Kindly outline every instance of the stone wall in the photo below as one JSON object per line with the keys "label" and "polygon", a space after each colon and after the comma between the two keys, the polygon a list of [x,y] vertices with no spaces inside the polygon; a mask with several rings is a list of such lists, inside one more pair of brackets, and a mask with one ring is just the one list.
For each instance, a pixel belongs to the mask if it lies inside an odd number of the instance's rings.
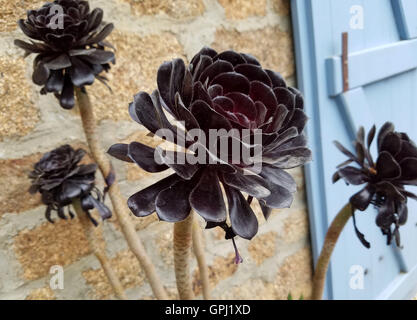
{"label": "stone wall", "polygon": [[[13,38],[25,38],[16,27],[16,20],[24,16],[26,9],[36,7],[45,1],[32,0],[18,1],[0,0],[0,263],[0,299],[101,299],[114,298],[97,260],[90,254],[87,241],[77,220],[48,223],[43,216],[44,208],[38,198],[27,194],[29,183],[26,175],[42,153],[65,143],[86,148],[85,140],[77,111],[64,111],[52,95],[41,96],[37,87],[30,82],[32,57],[23,59],[23,52],[14,47]],[[137,124],[129,120],[127,106],[134,94],[142,90],[150,91],[155,88],[156,69],[164,61],[178,56],[188,61],[204,44],[219,50],[232,49],[253,54],[267,67],[279,71],[294,85],[294,58],[290,25],[289,0],[91,0],[91,7],[102,7],[105,11],[105,20],[116,24],[116,29],[109,39],[116,47],[117,63],[108,75],[113,95],[98,81],[90,90],[105,148],[116,142],[138,140],[150,144],[156,143]],[[298,189],[292,209],[276,211],[267,223],[260,217],[261,224],[259,234],[250,242],[239,238],[237,242],[245,262],[238,266],[233,263],[233,246],[219,230],[204,231],[206,249],[214,297],[225,299],[285,299],[290,291],[294,297],[310,295],[312,272],[303,176],[301,170],[293,170]],[[104,223],[104,237],[107,242],[108,255],[130,298],[152,299],[152,292],[137,261],[127,248],[116,219]],[[172,253],[172,224],[158,222],[154,215],[145,219],[131,218],[172,298],[176,298]],[[113,160],[125,197],[150,184],[161,176],[151,175],[129,164]],[[50,268],[54,265],[63,265],[65,273],[65,290],[53,290],[49,288]],[[201,290],[195,261],[193,261],[193,287],[198,296]]]}

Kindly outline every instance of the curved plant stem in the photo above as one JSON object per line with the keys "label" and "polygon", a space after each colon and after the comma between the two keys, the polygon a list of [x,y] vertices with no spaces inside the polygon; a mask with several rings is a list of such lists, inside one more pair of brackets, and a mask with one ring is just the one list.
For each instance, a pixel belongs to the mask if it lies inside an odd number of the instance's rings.
{"label": "curved plant stem", "polygon": [[190,300],[194,297],[191,284],[190,267],[191,244],[192,240],[193,212],[184,220],[174,224],[174,258],[175,272],[178,292],[180,300]]}
{"label": "curved plant stem", "polygon": [[202,234],[201,229],[197,221],[195,220],[192,227],[192,236],[193,250],[197,260],[199,268],[200,277],[202,285],[203,291],[203,296],[205,300],[210,300],[210,289],[209,274],[209,270],[206,261],[204,250],[204,245],[202,239]]}
{"label": "curved plant stem", "polygon": [[[167,294],[156,272],[155,268],[146,251],[130,220],[129,210],[126,202],[121,195],[119,186],[116,179],[109,189],[109,194],[113,207],[114,211],[130,249],[137,258],[146,275],[148,280],[157,299],[168,299]],[[96,123],[88,94],[77,88],[76,91],[77,100],[80,112],[84,130],[92,156],[99,167],[105,179],[109,177],[112,173],[112,168],[111,163],[108,157],[100,146]]]}
{"label": "curved plant stem", "polygon": [[313,287],[312,300],[321,300],[323,295],[324,288],[328,267],[332,253],[339,237],[344,227],[352,215],[352,207],[349,202],[336,216],[333,220],[327,232],[325,239],[315,270],[313,280]]}
{"label": "curved plant stem", "polygon": [[119,279],[112,268],[105,252],[105,248],[101,246],[99,242],[102,237],[102,231],[100,226],[96,227],[92,224],[86,213],[85,213],[81,207],[80,200],[73,200],[73,207],[76,212],[80,222],[85,232],[91,250],[99,261],[102,267],[117,298],[121,300],[127,300],[123,287],[120,282]]}

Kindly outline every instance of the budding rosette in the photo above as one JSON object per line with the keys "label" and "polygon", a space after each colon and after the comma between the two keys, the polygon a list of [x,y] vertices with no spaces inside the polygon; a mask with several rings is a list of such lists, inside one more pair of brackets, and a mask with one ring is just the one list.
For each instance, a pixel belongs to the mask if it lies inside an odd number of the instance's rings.
{"label": "budding rosette", "polygon": [[[354,145],[356,150],[355,154],[346,149],[340,143],[335,142],[340,151],[347,156],[348,160],[341,164],[333,177],[333,182],[343,179],[347,184],[358,185],[366,185],[349,199],[353,209],[365,211],[371,203],[379,210],[376,219],[376,223],[386,237],[389,245],[394,235],[397,246],[400,246],[400,238],[399,227],[406,223],[408,215],[407,198],[417,199],[417,195],[405,190],[406,186],[417,185],[417,147],[406,133],[396,132],[392,123],[388,122],[381,127],[377,139],[377,158],[375,163],[370,152],[370,147],[377,131],[375,126],[370,130],[365,145],[365,133],[363,127],[359,129]],[[355,222],[355,229],[359,238],[366,247],[370,246],[361,233],[357,230]],[[356,166],[348,165],[355,162]]]}
{"label": "budding rosette", "polygon": [[82,209],[86,212],[92,222],[97,226],[97,221],[90,215],[89,210],[96,208],[103,220],[111,217],[111,212],[107,206],[103,203],[104,199],[101,193],[95,186],[95,173],[97,169],[97,164],[79,164],[86,152],[81,149],[74,150],[70,145],[64,145],[43,155],[39,162],[34,165],[34,170],[28,175],[32,182],[29,192],[33,194],[39,192],[42,197],[42,201],[47,207],[45,214],[47,220],[53,223],[51,216],[52,211],[56,211],[60,219],[68,219],[63,208],[68,207],[68,214],[72,219],[74,215],[69,208],[73,201],[77,199],[80,200]]}

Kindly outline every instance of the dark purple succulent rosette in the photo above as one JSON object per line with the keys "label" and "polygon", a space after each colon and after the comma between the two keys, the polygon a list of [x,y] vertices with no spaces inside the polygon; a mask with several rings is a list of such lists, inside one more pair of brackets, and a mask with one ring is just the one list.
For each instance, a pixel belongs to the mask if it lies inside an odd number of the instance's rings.
{"label": "dark purple succulent rosette", "polygon": [[[400,246],[400,238],[399,227],[406,223],[408,214],[407,201],[409,197],[417,201],[417,195],[405,190],[406,186],[417,185],[417,147],[410,139],[406,133],[396,132],[393,123],[387,122],[380,129],[377,139],[378,156],[375,163],[369,149],[375,137],[376,129],[374,125],[368,134],[366,144],[364,128],[360,127],[355,143],[355,154],[349,151],[336,141],[337,148],[349,158],[339,166],[333,177],[333,183],[342,178],[348,184],[366,186],[350,198],[350,202],[353,208],[360,211],[366,210],[371,203],[379,210],[376,219],[376,224],[387,237],[387,244],[391,243],[392,238],[395,237],[397,246]],[[364,245],[369,248],[369,244],[358,230],[355,223],[355,231]],[[349,166],[353,162],[358,166]]]}
{"label": "dark purple succulent rosette", "polygon": [[68,214],[72,219],[74,216],[69,207],[75,199],[79,199],[82,207],[94,225],[98,225],[97,221],[92,217],[89,211],[96,208],[103,220],[111,217],[111,212],[107,206],[103,203],[103,198],[102,194],[95,186],[95,173],[97,169],[97,164],[78,164],[87,152],[81,149],[74,150],[70,145],[64,145],[43,155],[40,161],[34,165],[34,169],[28,176],[33,181],[29,190],[31,194],[40,193],[42,197],[42,201],[47,207],[45,214],[47,220],[52,223],[54,222],[51,218],[52,211],[56,211],[59,218],[63,219],[67,219],[64,208],[68,206]]}
{"label": "dark purple succulent rosette", "polygon": [[[115,57],[113,52],[105,50],[105,47],[114,48],[104,40],[110,34],[114,27],[111,23],[103,23],[103,9],[97,8],[90,12],[88,1],[72,0],[56,0],[47,3],[37,10],[28,10],[26,19],[17,21],[24,34],[35,41],[25,42],[21,40],[15,40],[15,45],[25,50],[26,55],[37,54],[34,60],[34,69],[32,77],[34,83],[44,87],[40,90],[42,94],[53,92],[59,100],[61,106],[66,109],[72,109],[75,103],[74,94],[74,87],[83,88],[87,85],[91,85],[97,79],[107,85],[107,78],[100,74],[110,69],[110,63],[115,63]],[[62,21],[62,28],[58,23]]]}
{"label": "dark purple succulent rosette", "polygon": [[[263,69],[258,61],[250,55],[227,51],[219,53],[210,48],[203,48],[192,60],[188,68],[180,58],[160,65],[157,77],[158,89],[150,95],[144,91],[137,94],[129,107],[130,117],[156,135],[159,129],[172,130],[176,134],[173,142],[177,143],[194,128],[206,133],[211,129],[234,129],[238,132],[247,132],[248,141],[255,141],[255,135],[259,135],[261,157],[256,157],[263,167],[260,173],[251,172],[252,167],[243,161],[236,163],[220,158],[218,154],[209,151],[209,146],[187,141],[186,146],[190,149],[198,145],[198,152],[204,152],[207,159],[216,160],[214,164],[189,164],[173,164],[169,161],[160,164],[155,161],[154,154],[162,151],[136,142],[114,145],[108,150],[111,155],[121,160],[135,163],[148,172],[160,172],[171,168],[175,173],[136,193],[129,198],[128,205],[135,216],[144,217],[155,212],[162,221],[177,222],[185,219],[193,208],[206,221],[208,228],[218,226],[224,229],[228,238],[232,238],[236,235],[246,239],[254,237],[258,230],[258,221],[249,204],[253,198],[258,199],[265,218],[269,217],[272,208],[290,208],[296,188],[295,180],[284,170],[304,165],[311,157],[303,131],[307,118],[304,112],[302,95],[294,88],[288,87],[280,74],[270,70]],[[221,136],[218,140],[227,139],[250,149],[254,147],[235,137]],[[184,131],[170,122],[165,111],[184,124]],[[165,157],[172,159],[182,156],[179,152],[165,151]],[[227,211],[221,185],[224,189],[228,205]],[[250,195],[247,200],[242,192]]]}

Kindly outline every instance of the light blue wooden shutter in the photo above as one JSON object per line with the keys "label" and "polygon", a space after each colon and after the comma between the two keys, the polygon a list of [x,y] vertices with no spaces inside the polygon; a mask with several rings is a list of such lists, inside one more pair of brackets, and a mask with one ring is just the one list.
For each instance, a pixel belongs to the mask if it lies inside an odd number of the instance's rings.
{"label": "light blue wooden shutter", "polygon": [[[333,186],[331,177],[337,165],[346,159],[333,145],[332,140],[337,140],[350,147],[358,126],[363,125],[367,131],[375,123],[378,128],[386,121],[392,121],[399,131],[405,131],[417,142],[417,0],[291,0],[295,42],[298,85],[304,94],[306,110],[310,118],[307,131],[314,158],[313,162],[307,166],[306,171],[313,254],[316,262],[328,225],[336,214],[358,188],[346,185],[341,181]],[[386,239],[375,224],[376,210],[370,207],[366,212],[357,212],[357,225],[371,244],[371,249],[364,248],[356,237],[351,220],[343,232],[332,258],[326,289],[326,297],[330,299],[406,299],[417,293],[417,202],[409,200],[409,218],[407,224],[400,229],[403,249],[386,245]],[[342,87],[343,82],[341,56],[342,32],[349,32],[349,74],[350,90],[344,93]],[[364,29],[352,29],[350,22],[352,18],[351,6],[359,6],[363,9]],[[349,285],[356,265],[362,267],[365,271],[363,291]]]}

